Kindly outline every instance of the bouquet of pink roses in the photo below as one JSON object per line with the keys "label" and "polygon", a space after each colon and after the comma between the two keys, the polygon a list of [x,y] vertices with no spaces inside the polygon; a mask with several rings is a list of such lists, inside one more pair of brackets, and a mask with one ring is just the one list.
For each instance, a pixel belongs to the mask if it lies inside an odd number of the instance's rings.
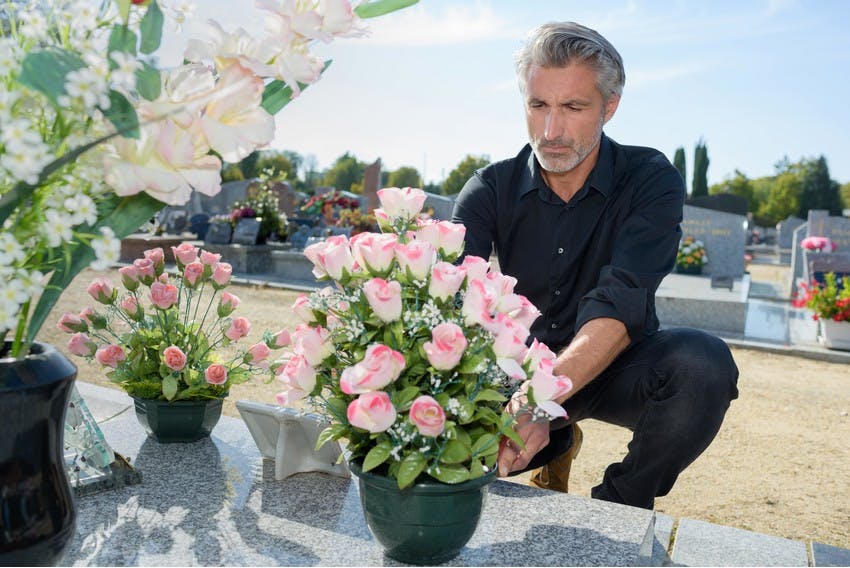
{"label": "bouquet of pink roses", "polygon": [[164,272],[164,251],[160,248],[144,251],[144,257],[118,270],[125,292],[121,293],[108,278],[97,278],[88,287],[87,292],[103,307],[103,312],[87,307],[78,314],[65,313],[58,323],[59,329],[71,334],[67,349],[74,355],[92,358],[108,370],[107,376],[134,397],[143,399],[192,400],[225,397],[231,385],[244,383],[254,374],[268,372],[270,351],[286,346],[290,341],[288,332],[265,333],[263,340],[229,357],[221,357],[221,348],[245,338],[251,330],[250,321],[243,317],[231,317],[241,301],[235,294],[225,291],[230,282],[232,268],[227,262],[220,262],[220,256],[185,243],[172,248],[180,275],[173,277]]}
{"label": "bouquet of pink roses", "polygon": [[455,265],[463,250],[465,227],[445,221],[422,220],[418,217],[426,196],[420,189],[385,188],[377,192],[383,208],[374,211],[383,233],[361,233],[350,239],[338,235],[304,249],[318,279],[332,280],[335,285],[298,298],[292,308],[303,322],[292,333],[291,350],[272,366],[284,387],[277,400],[286,406],[306,398],[329,417],[331,424],[319,438],[319,445],[329,440],[346,439],[349,455],[364,471],[375,470],[397,480],[399,488],[410,486],[422,474],[446,483],[459,483],[493,470],[503,435],[523,445],[513,428],[514,418],[503,411],[504,404],[525,382],[533,415],[540,420],[565,415],[563,408],[553,401],[573,388],[569,378],[553,374],[555,354],[535,340],[528,347],[529,327],[540,313],[525,297],[514,292],[515,279],[491,269],[488,260],[470,256]]}

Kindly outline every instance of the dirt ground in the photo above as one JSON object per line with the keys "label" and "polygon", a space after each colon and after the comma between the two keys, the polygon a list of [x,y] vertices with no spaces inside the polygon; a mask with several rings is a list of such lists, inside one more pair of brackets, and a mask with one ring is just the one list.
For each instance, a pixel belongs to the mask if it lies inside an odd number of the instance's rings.
{"label": "dirt ground", "polygon": [[[719,434],[707,451],[682,474],[670,494],[656,500],[656,509],[673,516],[697,519],[802,541],[811,540],[850,549],[850,374],[848,366],[746,349],[732,349],[740,372],[740,398],[733,402]],[[573,467],[570,492],[587,497],[608,464],[622,459],[631,434],[626,430],[595,421],[581,422],[585,437],[583,447]],[[298,293],[254,286],[233,286],[231,291],[243,300],[237,311],[251,320],[254,326],[248,340],[259,340],[264,329],[275,330],[292,325],[295,320],[289,307]],[[63,348],[68,338],[53,325],[63,311],[78,311],[91,303],[84,288],[97,273],[89,271],[77,278],[61,299],[38,338]],[[274,402],[277,385],[255,381],[234,387],[224,409],[227,414],[238,416],[233,401],[241,399]],[[96,366],[75,357],[81,381],[111,386]]]}

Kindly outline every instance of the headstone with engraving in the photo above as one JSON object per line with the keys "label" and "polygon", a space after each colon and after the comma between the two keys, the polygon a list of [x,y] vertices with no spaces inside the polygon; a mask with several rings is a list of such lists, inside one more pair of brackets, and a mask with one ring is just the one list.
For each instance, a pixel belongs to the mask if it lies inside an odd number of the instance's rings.
{"label": "headstone with engraving", "polygon": [[229,244],[232,236],[232,226],[228,223],[213,222],[209,226],[206,232],[204,241],[208,244]]}
{"label": "headstone with engraving", "polygon": [[256,245],[259,237],[261,221],[256,218],[242,218],[238,222],[233,234],[231,242],[234,244],[249,245]]}
{"label": "headstone with engraving", "polygon": [[729,213],[685,205],[683,220],[681,225],[683,236],[690,235],[703,242],[709,259],[708,263],[703,266],[702,275],[721,275],[739,278],[743,276],[745,270],[746,236],[746,217]]}
{"label": "headstone with engraving", "polygon": [[366,210],[371,211],[380,207],[377,192],[380,188],[381,172],[381,159],[379,158],[373,163],[366,167],[364,171],[363,186],[362,194],[366,201]]}
{"label": "headstone with engraving", "polygon": [[454,206],[454,198],[443,196],[430,193],[426,193],[426,199],[423,207],[423,211],[433,211],[432,217],[437,220],[451,220]]}
{"label": "headstone with engraving", "polygon": [[777,244],[779,249],[790,249],[794,246],[793,237],[794,231],[800,226],[806,222],[805,220],[795,216],[790,216],[776,224],[777,236]]}
{"label": "headstone with engraving", "polygon": [[850,251],[850,218],[834,216],[829,216],[827,211],[819,210],[811,210],[809,213],[808,226],[808,236],[820,236],[829,238],[836,246],[836,252],[843,252]]}

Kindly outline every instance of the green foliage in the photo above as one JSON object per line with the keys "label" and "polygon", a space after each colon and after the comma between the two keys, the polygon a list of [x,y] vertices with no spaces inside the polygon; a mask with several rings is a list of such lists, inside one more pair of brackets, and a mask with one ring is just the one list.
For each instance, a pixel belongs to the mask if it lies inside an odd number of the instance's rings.
{"label": "green foliage", "polygon": [[709,188],[709,194],[713,195],[726,193],[738,196],[746,199],[748,206],[748,211],[754,212],[757,211],[758,205],[756,201],[753,184],[745,174],[736,169],[734,173],[731,177],[727,177],[723,182],[713,185]]}
{"label": "green foliage", "polygon": [[363,177],[366,164],[357,160],[354,156],[347,152],[336,160],[329,170],[324,175],[323,180],[323,184],[334,188],[340,191],[353,191],[352,187],[361,183]]}
{"label": "green foliage", "polygon": [[369,0],[360,4],[355,8],[355,12],[360,18],[367,19],[383,15],[416,4],[419,0]]}
{"label": "green foliage", "polygon": [[773,225],[786,218],[790,215],[796,215],[799,209],[799,199],[802,183],[800,178],[792,171],[787,171],[778,175],[774,178],[767,199],[759,206],[757,217],[765,224]]}
{"label": "green foliage", "polygon": [[227,182],[244,180],[242,170],[239,164],[230,164],[224,163],[221,174],[222,182],[223,183]]}
{"label": "green foliage", "polygon": [[850,182],[841,185],[839,190],[842,202],[843,208],[850,208]]}
{"label": "green foliage", "polygon": [[490,161],[489,156],[485,155],[476,156],[472,155],[467,155],[449,175],[442,185],[442,191],[444,195],[454,195],[458,193],[472,176],[475,171],[488,165]]}
{"label": "green foliage", "polygon": [[824,274],[824,283],[820,284],[814,280],[810,284],[802,283],[800,287],[802,294],[794,299],[793,303],[797,307],[805,307],[813,311],[816,319],[821,319],[846,322],[850,321],[850,277],[844,277],[839,280],[834,272]]}
{"label": "green foliage", "polygon": [[401,188],[408,187],[421,187],[421,178],[418,171],[414,167],[404,166],[396,170],[389,173],[386,183],[383,185],[386,187],[397,187]]}
{"label": "green foliage", "polygon": [[831,179],[827,163],[824,155],[814,159],[803,160],[793,167],[798,171],[801,179],[800,198],[798,216],[806,218],[810,209],[828,210],[831,215],[841,215],[842,206],[838,183]]}
{"label": "green foliage", "polygon": [[254,151],[239,162],[239,166],[242,173],[243,179],[250,180],[259,177],[262,170],[256,166],[260,157],[260,151]]}
{"label": "green foliage", "polygon": [[270,179],[291,181],[296,179],[297,175],[296,170],[297,166],[282,152],[271,150],[264,150],[259,153],[259,157],[255,165],[255,169],[262,175]]}
{"label": "green foliage", "polygon": [[676,260],[676,266],[681,268],[700,267],[708,263],[708,257],[703,242],[692,237],[694,236],[686,235],[680,243]]}
{"label": "green foliage", "polygon": [[694,168],[694,172],[693,176],[691,197],[708,196],[707,172],[709,164],[709,160],[707,152],[707,147],[701,138],[695,147]]}
{"label": "green foliage", "polygon": [[679,172],[682,177],[684,182],[687,183],[686,166],[686,160],[685,151],[684,147],[678,147],[675,152],[673,163],[674,166]]}

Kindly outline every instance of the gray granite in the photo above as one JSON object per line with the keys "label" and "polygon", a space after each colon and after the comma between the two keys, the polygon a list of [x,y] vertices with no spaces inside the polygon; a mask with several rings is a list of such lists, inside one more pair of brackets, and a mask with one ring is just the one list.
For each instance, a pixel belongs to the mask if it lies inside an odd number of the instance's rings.
{"label": "gray granite", "polygon": [[451,220],[455,201],[454,198],[426,192],[426,200],[423,206],[423,211],[428,211],[433,208],[433,218],[439,220]]}
{"label": "gray granite", "polygon": [[690,235],[703,242],[709,259],[708,263],[703,266],[702,274],[707,275],[715,274],[728,275],[738,279],[745,273],[746,227],[746,217],[739,215],[687,205],[685,205],[681,227],[684,236]]}
{"label": "gray granite", "polygon": [[850,219],[839,216],[829,216],[828,211],[824,210],[809,210],[808,225],[809,229],[808,236],[819,236],[828,237],[837,247],[837,251],[843,251],[850,250]]}
{"label": "gray granite", "polygon": [[711,287],[711,279],[706,276],[692,276],[672,273],[663,280],[656,293],[656,310],[662,327],[692,327],[727,335],[744,336],[747,318],[747,304],[750,282],[749,275],[734,281],[732,290]]}
{"label": "gray granite", "polygon": [[817,567],[821,567],[850,566],[850,550],[816,542],[812,542],[812,554],[813,562],[812,566]]}
{"label": "gray granite", "polygon": [[285,279],[286,281],[300,284],[317,286],[318,284],[312,271],[314,267],[313,263],[304,255],[303,250],[276,250],[271,253],[271,272],[275,275]]}
{"label": "gray granite", "polygon": [[807,280],[806,269],[806,265],[804,257],[804,252],[800,245],[802,241],[808,234],[808,223],[804,223],[798,227],[793,231],[793,243],[791,251],[791,265],[792,273],[791,280],[789,284],[788,296],[791,297],[797,292],[798,279],[802,279]]}
{"label": "gray granite", "polygon": [[673,529],[675,522],[675,518],[665,514],[656,512],[655,516],[654,533],[652,548],[650,566],[665,566],[670,564],[670,557],[668,553]]}
{"label": "gray granite", "polygon": [[234,273],[244,273],[251,274],[264,273],[269,271],[271,266],[271,248],[267,245],[216,244],[205,244],[203,248],[208,251],[214,253],[221,254],[221,261],[231,263]]}
{"label": "gray granite", "polygon": [[671,558],[673,565],[688,566],[808,566],[808,557],[804,543],[767,535],[690,519],[681,519],[677,530]]}
{"label": "gray granite", "polygon": [[790,216],[776,224],[777,236],[777,245],[779,249],[790,249],[794,246],[793,236],[793,232],[800,226],[806,222],[804,219],[794,216]]}
{"label": "gray granite", "polygon": [[[77,532],[63,565],[373,565],[392,564],[365,525],[356,482],[320,473],[303,473],[275,482],[273,463],[263,461],[243,421],[224,416],[209,439],[190,444],[161,444],[146,437],[131,411],[101,424],[108,441],[143,473],[143,484],[80,498]],[[478,530],[452,565],[636,565],[649,563],[653,538],[653,512],[519,485],[498,480],[491,485]],[[84,394],[88,402],[102,396],[108,400],[120,399],[124,394],[87,384]]]}

